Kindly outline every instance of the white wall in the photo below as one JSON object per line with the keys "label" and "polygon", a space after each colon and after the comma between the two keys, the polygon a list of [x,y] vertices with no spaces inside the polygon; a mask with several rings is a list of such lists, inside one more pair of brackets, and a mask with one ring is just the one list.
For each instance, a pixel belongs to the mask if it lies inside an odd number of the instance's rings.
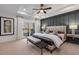
{"label": "white wall", "polygon": [[[13,18],[14,18],[14,35],[1,36],[0,37],[0,43],[3,42],[12,41],[13,40],[22,39],[23,37],[23,33],[22,29],[24,24],[24,22],[33,23],[35,23],[35,32],[40,32],[40,20],[39,19],[37,20],[32,19],[34,20],[24,19],[20,17],[18,17],[18,18],[10,15],[10,16],[7,14],[0,14],[0,16],[8,17]],[[7,15],[8,16],[6,16],[6,15]]]}
{"label": "white wall", "polygon": [[16,36],[17,30],[17,26],[16,28],[17,22],[17,18],[12,16],[7,16],[9,15],[6,16],[6,14],[1,14],[0,12],[0,16],[2,16],[7,17],[14,18],[14,35],[1,36],[0,37],[0,43],[3,42],[14,40],[18,39],[17,38],[17,34]]}
{"label": "white wall", "polygon": [[0,15],[6,17],[14,18],[14,35],[12,35],[0,36],[0,43],[3,42],[12,41],[13,40],[22,39],[23,37],[23,32],[22,31],[24,19],[20,17],[15,17],[3,15]]}
{"label": "white wall", "polygon": [[23,30],[23,25],[24,19],[20,17],[17,17],[17,39],[22,39],[23,37],[23,31],[22,28]]}
{"label": "white wall", "polygon": [[40,20],[39,19],[35,21],[35,32],[40,32]]}

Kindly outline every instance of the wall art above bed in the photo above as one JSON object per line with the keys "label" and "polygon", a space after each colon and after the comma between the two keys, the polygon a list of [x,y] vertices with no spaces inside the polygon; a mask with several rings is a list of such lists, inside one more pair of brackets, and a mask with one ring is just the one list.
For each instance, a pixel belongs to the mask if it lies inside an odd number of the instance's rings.
{"label": "wall art above bed", "polygon": [[13,35],[14,33],[14,18],[2,17],[0,17],[0,36],[7,35]]}

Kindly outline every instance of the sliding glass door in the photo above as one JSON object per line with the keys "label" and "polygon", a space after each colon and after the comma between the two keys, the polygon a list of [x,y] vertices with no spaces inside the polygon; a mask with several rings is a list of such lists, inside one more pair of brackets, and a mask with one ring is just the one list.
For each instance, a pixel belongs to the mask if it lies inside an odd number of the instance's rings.
{"label": "sliding glass door", "polygon": [[23,34],[25,37],[28,36],[32,35],[35,31],[35,24],[33,23],[24,23],[23,30]]}
{"label": "sliding glass door", "polygon": [[30,23],[29,26],[29,35],[32,35],[35,31],[35,24],[34,23]]}

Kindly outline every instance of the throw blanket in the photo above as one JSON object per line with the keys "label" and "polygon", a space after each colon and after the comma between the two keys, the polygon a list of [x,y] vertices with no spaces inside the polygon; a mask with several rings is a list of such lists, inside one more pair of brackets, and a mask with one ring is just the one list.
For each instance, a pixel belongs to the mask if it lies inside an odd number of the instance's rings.
{"label": "throw blanket", "polygon": [[[46,34],[46,33],[43,34],[43,33],[34,33],[33,35],[35,36],[42,37],[44,38],[45,37],[45,38],[48,38],[48,40],[50,40],[53,41],[56,47],[59,48],[61,44],[64,42],[59,37],[53,34]],[[46,40],[47,40],[47,39]]]}

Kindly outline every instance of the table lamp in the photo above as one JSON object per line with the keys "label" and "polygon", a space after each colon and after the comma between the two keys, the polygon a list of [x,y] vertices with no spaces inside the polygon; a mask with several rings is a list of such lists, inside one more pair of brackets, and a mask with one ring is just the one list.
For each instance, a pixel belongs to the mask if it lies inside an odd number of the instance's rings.
{"label": "table lamp", "polygon": [[77,29],[77,25],[70,25],[69,28],[72,29],[72,34],[74,39],[75,32],[75,29]]}

